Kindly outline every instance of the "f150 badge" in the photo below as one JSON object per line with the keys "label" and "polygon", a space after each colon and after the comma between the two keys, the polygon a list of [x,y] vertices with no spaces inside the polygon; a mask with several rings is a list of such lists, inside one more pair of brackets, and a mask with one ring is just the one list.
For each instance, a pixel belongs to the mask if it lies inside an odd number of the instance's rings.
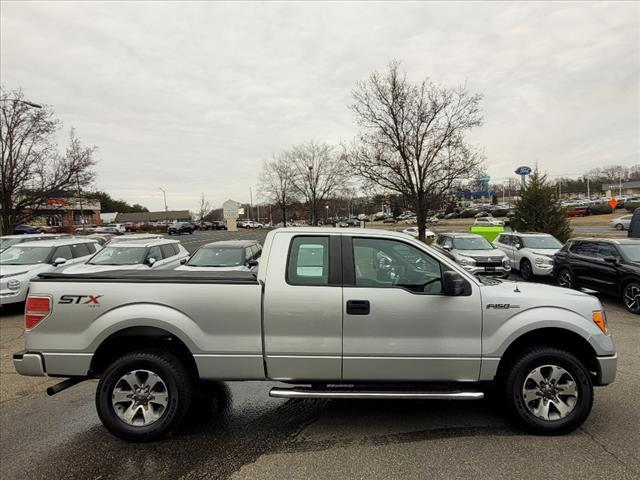
{"label": "f150 badge", "polygon": [[58,303],[61,304],[78,304],[100,305],[99,300],[103,295],[62,295]]}
{"label": "f150 badge", "polygon": [[511,304],[505,303],[507,304],[487,304],[486,309],[503,309],[520,308],[520,306],[518,305]]}

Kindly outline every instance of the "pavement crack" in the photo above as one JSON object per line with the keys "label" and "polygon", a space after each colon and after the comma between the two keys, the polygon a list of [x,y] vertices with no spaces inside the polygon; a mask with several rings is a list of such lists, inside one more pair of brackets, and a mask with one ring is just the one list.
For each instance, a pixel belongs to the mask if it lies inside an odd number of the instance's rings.
{"label": "pavement crack", "polygon": [[631,468],[631,466],[624,461],[614,453],[610,450],[608,448],[604,443],[597,439],[595,435],[588,431],[585,427],[582,426],[578,429],[583,432],[589,436],[593,442],[597,444],[602,450],[611,456],[622,465],[627,468]]}

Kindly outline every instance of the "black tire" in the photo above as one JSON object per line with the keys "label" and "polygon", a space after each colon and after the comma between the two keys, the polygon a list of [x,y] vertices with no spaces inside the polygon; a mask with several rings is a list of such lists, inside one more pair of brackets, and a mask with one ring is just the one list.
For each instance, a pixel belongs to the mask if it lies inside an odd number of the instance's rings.
{"label": "black tire", "polygon": [[531,281],[535,278],[534,277],[533,271],[531,263],[528,259],[522,259],[520,263],[520,274],[524,281]]}
{"label": "black tire", "polygon": [[575,278],[572,272],[567,268],[561,268],[557,274],[557,282],[559,286],[566,288],[575,289],[576,285]]}
{"label": "black tire", "polygon": [[624,226],[621,224],[616,224],[615,228],[619,231],[623,231],[624,230]]}
{"label": "black tire", "polygon": [[[96,393],[96,407],[99,418],[103,424],[112,434],[127,441],[138,442],[154,441],[162,437],[178,426],[185,417],[191,406],[193,395],[193,376],[178,357],[172,354],[146,350],[129,353],[119,358],[109,366],[101,377]],[[168,400],[167,405],[158,419],[146,426],[137,426],[128,424],[118,416],[112,403],[112,398],[115,387],[124,375],[135,370],[146,370],[154,373],[160,377],[166,386]]]}
{"label": "black tire", "polygon": [[637,315],[640,314],[640,282],[630,282],[623,286],[622,293],[622,301],[626,309],[630,312]]}
{"label": "black tire", "polygon": [[[503,386],[503,392],[507,407],[511,415],[517,423],[531,433],[546,435],[559,435],[573,431],[583,423],[590,413],[593,402],[593,385],[589,373],[583,364],[573,355],[566,351],[548,347],[539,347],[524,352],[512,366],[506,375]],[[535,415],[525,403],[523,392],[528,375],[535,370],[548,365],[553,365],[562,368],[573,378],[577,392],[577,397],[570,412],[565,416],[561,418],[546,420]],[[543,402],[542,397],[536,402]]]}

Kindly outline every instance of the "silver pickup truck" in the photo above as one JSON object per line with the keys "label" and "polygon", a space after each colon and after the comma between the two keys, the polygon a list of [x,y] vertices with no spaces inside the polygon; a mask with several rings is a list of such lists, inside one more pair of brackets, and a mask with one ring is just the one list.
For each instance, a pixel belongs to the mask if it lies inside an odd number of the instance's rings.
{"label": "silver pickup truck", "polygon": [[615,378],[617,357],[601,303],[594,297],[580,292],[546,285],[477,278],[440,253],[406,234],[375,230],[312,228],[283,228],[268,233],[257,274],[246,272],[111,272],[71,275],[47,273],[32,282],[25,310],[25,351],[14,354],[14,365],[19,374],[71,377],[50,390],[51,394],[87,378],[100,378],[95,399],[100,420],[114,435],[133,441],[154,440],[178,426],[207,380],[270,380],[287,384],[271,388],[270,396],[290,398],[380,398],[480,400],[488,389],[499,393],[515,419],[532,433],[557,434],[576,429],[588,416],[593,402],[593,386],[610,384]]}

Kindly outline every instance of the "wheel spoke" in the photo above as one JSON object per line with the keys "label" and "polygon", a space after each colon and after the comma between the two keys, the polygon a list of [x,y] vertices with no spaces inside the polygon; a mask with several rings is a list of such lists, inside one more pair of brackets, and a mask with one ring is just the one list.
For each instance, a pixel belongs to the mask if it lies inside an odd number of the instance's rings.
{"label": "wheel spoke", "polygon": [[566,372],[565,370],[559,367],[555,366],[551,366],[551,370],[548,378],[553,384],[557,384]]}
{"label": "wheel spoke", "polygon": [[146,385],[144,386],[148,386],[150,391],[154,391],[155,388],[159,386],[164,386],[164,383],[160,377],[154,373],[150,373],[146,381]]}
{"label": "wheel spoke", "polygon": [[140,382],[136,375],[137,372],[129,372],[129,373],[123,376],[118,383],[125,382],[129,387],[132,392],[136,387],[140,385]]}
{"label": "wheel spoke", "polygon": [[532,371],[527,378],[527,380],[531,380],[537,385],[535,386],[540,386],[541,382],[545,382],[545,378],[542,374],[541,369],[535,369],[537,370]]}
{"label": "wheel spoke", "polygon": [[168,403],[168,394],[165,392],[154,392],[152,395],[152,400],[151,398],[150,403],[155,404],[162,405],[160,406],[166,407]]}
{"label": "wheel spoke", "polygon": [[541,397],[540,397],[539,393],[538,388],[534,388],[536,389],[525,389],[524,392],[523,397],[525,401],[525,403],[529,403],[536,400],[540,400]]}
{"label": "wheel spoke", "polygon": [[570,406],[560,399],[556,400],[552,400],[550,401],[557,410],[560,415],[561,418],[565,417],[565,416],[573,410],[573,406]]}
{"label": "wheel spoke", "polygon": [[549,414],[550,402],[547,400],[541,400],[539,403],[538,407],[533,410],[533,413],[537,416],[546,420],[550,419],[549,418]]}
{"label": "wheel spoke", "polygon": [[577,396],[577,388],[575,382],[571,381],[567,382],[556,386],[560,389],[558,394],[564,396]]}
{"label": "wheel spoke", "polygon": [[132,397],[131,399],[132,393],[131,391],[122,390],[118,388],[115,388],[112,394],[112,404],[122,403],[127,402],[133,402]]}
{"label": "wheel spoke", "polygon": [[123,412],[122,413],[122,418],[130,424],[133,424],[133,420],[134,418],[138,412],[142,407],[133,403]]}

